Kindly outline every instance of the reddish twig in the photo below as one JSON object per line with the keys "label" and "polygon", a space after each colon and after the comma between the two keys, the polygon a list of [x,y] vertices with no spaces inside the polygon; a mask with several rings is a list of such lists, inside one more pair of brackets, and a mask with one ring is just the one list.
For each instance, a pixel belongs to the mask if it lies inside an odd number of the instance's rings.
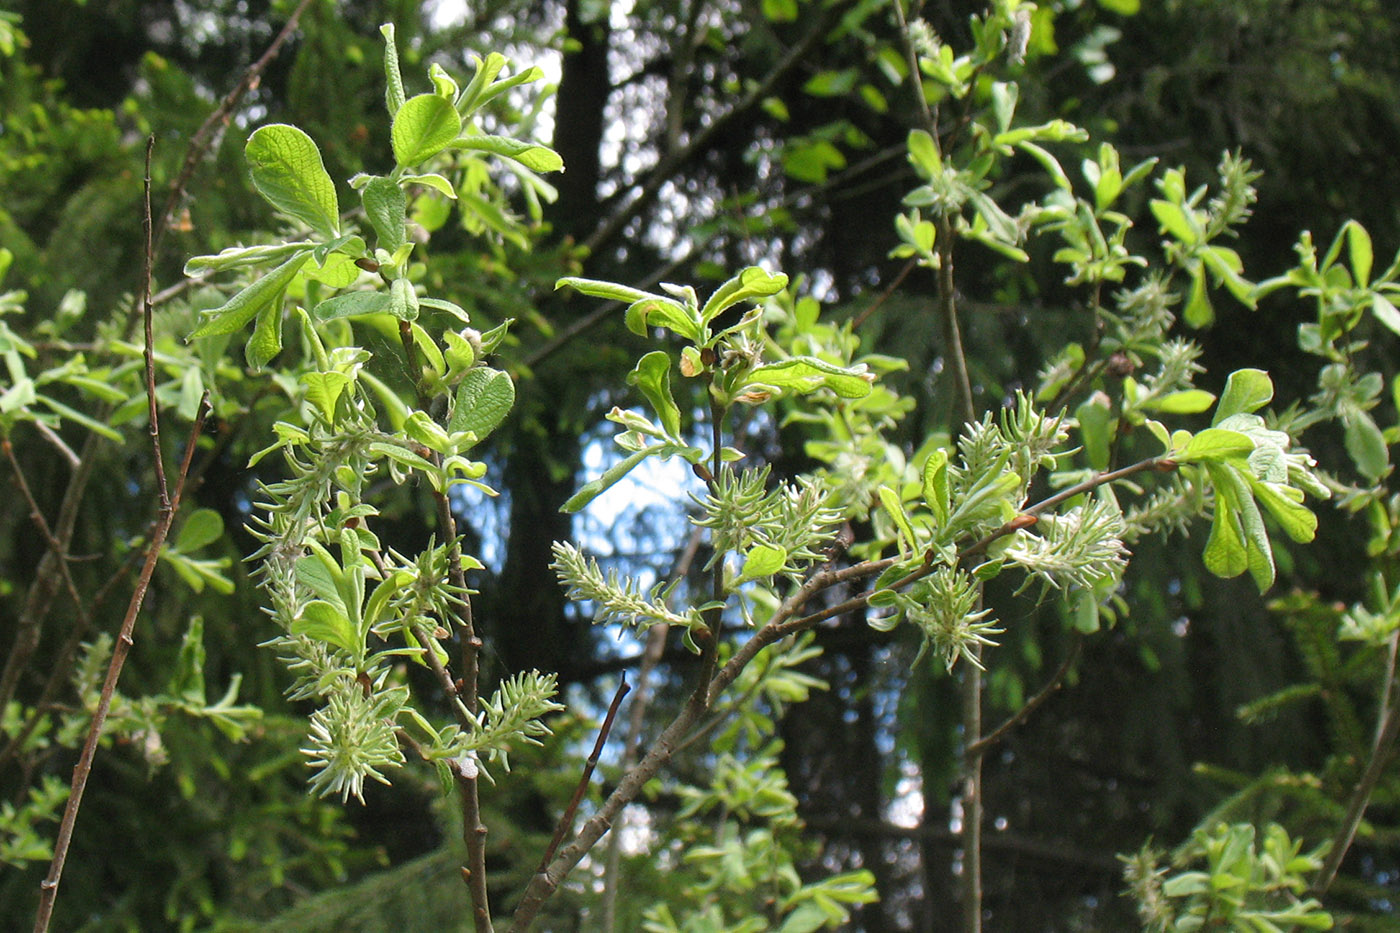
{"label": "reddish twig", "polygon": [[192,136],[180,171],[171,185],[155,236],[153,253],[157,254],[172,217],[199,163],[213,144],[215,129],[226,126],[233,112],[247,93],[258,85],[262,74],[279,53],[282,47],[295,29],[301,15],[310,4],[311,0],[301,0],[288,19],[284,26],[259,59],[249,66],[238,83],[223,99]]}
{"label": "reddish twig", "polygon": [[[78,812],[119,677],[127,657],[134,644],[133,631],[149,585],[179,504],[184,482],[208,409],[207,392],[199,410],[178,476],[174,494],[168,503],[161,506],[160,515],[116,642],[97,706],[78,762],[74,769],[70,793],[55,843],[55,852],[47,875],[40,885],[40,900],[33,933],[46,933],[51,919]],[[148,385],[148,390],[154,393],[154,385]]]}
{"label": "reddish twig", "polygon": [[586,791],[614,722],[618,710],[623,699],[631,689],[624,676],[610,704],[591,753],[586,763],[572,797],[559,821],[554,834],[543,855],[537,871],[544,872],[548,867],[561,843],[571,828],[579,805]]}
{"label": "reddish twig", "polygon": [[134,645],[133,631],[151,579],[178,508],[179,501],[209,405],[207,391],[202,399],[181,466],[174,497],[168,495],[162,454],[154,369],[152,311],[149,303],[153,244],[150,199],[150,167],[154,141],[153,136],[147,144],[143,219],[145,235],[145,261],[140,303],[145,321],[145,375],[156,473],[159,487],[158,517],[138,581],[127,608],[100,696],[78,763],[74,769],[70,793],[55,844],[55,851],[48,874],[40,886],[40,899],[34,927],[35,933],[44,933],[48,929],[78,812],[119,677],[130,650]]}
{"label": "reddish twig", "polygon": [[991,746],[1018,725],[1026,720],[1059,689],[1078,656],[1083,643],[1083,635],[1078,633],[1067,655],[1059,667],[1043,687],[1015,713],[994,730],[968,746],[965,751],[965,756],[981,756]]}

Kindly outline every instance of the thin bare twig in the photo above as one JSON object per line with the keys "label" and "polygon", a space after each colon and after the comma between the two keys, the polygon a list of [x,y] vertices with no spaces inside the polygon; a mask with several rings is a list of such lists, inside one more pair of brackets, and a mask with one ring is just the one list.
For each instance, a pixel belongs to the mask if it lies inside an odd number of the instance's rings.
{"label": "thin bare twig", "polygon": [[1371,753],[1367,766],[1353,788],[1344,818],[1333,838],[1331,847],[1313,884],[1313,893],[1320,897],[1325,894],[1335,880],[1344,859],[1353,842],[1372,794],[1394,751],[1397,738],[1400,734],[1400,710],[1395,693],[1397,660],[1400,656],[1400,633],[1392,635],[1380,700],[1380,713]]}
{"label": "thin bare twig", "polygon": [[1059,667],[1041,689],[1015,713],[995,729],[967,747],[964,753],[969,756],[981,756],[992,746],[1018,725],[1025,721],[1059,689],[1078,656],[1083,642],[1083,634],[1077,634],[1071,648]]}
{"label": "thin bare twig", "polygon": [[[55,852],[47,875],[40,885],[40,900],[33,933],[46,933],[51,919],[78,812],[95,757],[96,751],[122,669],[134,643],[133,632],[150,582],[178,507],[185,480],[208,410],[208,396],[206,392],[195,421],[178,477],[173,497],[161,507],[161,515],[147,550],[145,560],[113,650],[113,654],[86,740],[74,771],[70,793],[55,844]],[[153,384],[147,390],[154,393]]]}
{"label": "thin bare twig", "polygon": [[806,60],[813,49],[826,33],[840,6],[833,4],[820,15],[814,25],[748,93],[727,110],[701,129],[684,145],[672,151],[660,160],[632,199],[601,222],[582,244],[591,253],[595,253],[621,231],[638,214],[658,196],[665,183],[679,168],[704,150],[738,117],[752,110],[771,94],[781,80]]}
{"label": "thin bare twig", "polygon": [[40,900],[34,927],[35,933],[45,933],[50,923],[78,812],[119,677],[130,650],[134,645],[133,631],[151,579],[178,508],[179,500],[209,406],[208,393],[203,396],[181,466],[174,497],[168,494],[163,459],[153,360],[154,350],[150,288],[153,253],[150,168],[155,139],[151,136],[146,147],[143,209],[144,245],[144,269],[140,302],[145,324],[145,374],[155,470],[159,489],[158,517],[136,587],[129,602],[89,731],[73,775],[70,793],[55,844],[55,851],[48,874],[40,886]]}
{"label": "thin bare twig", "polygon": [[579,781],[571,798],[542,857],[538,871],[545,871],[562,841],[571,828],[579,806],[586,791],[614,722],[618,710],[623,699],[631,689],[624,676],[620,683],[610,704],[591,753],[587,760]]}
{"label": "thin bare twig", "polygon": [[[650,684],[651,676],[663,656],[670,625],[660,622],[648,630],[646,643],[637,675],[636,694],[633,699],[629,713],[629,723],[621,761],[621,769],[624,774],[637,762],[645,718],[652,695]],[[612,833],[609,837],[606,854],[600,928],[608,933],[616,928],[616,899],[619,888],[621,851],[620,836]],[[698,552],[704,530],[697,526],[693,528],[668,578],[674,584],[687,575]]]}
{"label": "thin bare twig", "polygon": [[170,222],[198,165],[217,138],[215,131],[226,126],[232,114],[247,93],[258,85],[262,74],[276,57],[297,26],[300,17],[312,1],[302,0],[260,58],[245,71],[238,83],[223,99],[192,136],[180,171],[171,185],[155,236],[153,253],[157,256]]}

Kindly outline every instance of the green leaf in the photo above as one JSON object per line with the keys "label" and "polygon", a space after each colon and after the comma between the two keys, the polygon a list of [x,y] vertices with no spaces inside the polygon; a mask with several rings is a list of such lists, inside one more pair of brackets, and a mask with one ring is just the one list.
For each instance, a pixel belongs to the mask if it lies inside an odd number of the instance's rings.
{"label": "green leaf", "polygon": [[407,209],[407,197],[400,185],[388,178],[377,176],[369,180],[361,193],[362,203],[378,239],[378,246],[391,254],[405,243],[405,216]]}
{"label": "green leaf", "polygon": [[515,403],[515,385],[507,373],[486,367],[478,367],[468,371],[459,386],[448,430],[453,433],[469,431],[475,434],[478,440],[482,440],[498,427]]}
{"label": "green leaf", "polygon": [[585,507],[587,504],[617,483],[646,458],[656,452],[656,448],[649,448],[634,452],[607,470],[600,477],[583,485],[559,510],[565,513],[574,513]]}
{"label": "green leaf", "polygon": [[1295,542],[1306,543],[1314,539],[1318,523],[1315,515],[1302,504],[1303,491],[1289,486],[1250,478],[1250,488],[1255,498],[1275,519],[1287,535]]}
{"label": "green leaf", "polygon": [[937,143],[927,131],[915,129],[909,132],[906,143],[909,153],[909,159],[925,176],[930,178],[942,172],[942,162]]}
{"label": "green leaf", "polygon": [[335,424],[335,408],[339,398],[352,381],[349,375],[339,372],[308,372],[301,375],[300,380],[307,388],[307,398],[318,410],[328,424]]}
{"label": "green leaf", "polygon": [[1108,398],[1101,393],[1096,392],[1077,407],[1075,413],[1079,426],[1085,453],[1091,466],[1096,470],[1104,470],[1108,468],[1114,419]]}
{"label": "green leaf", "polygon": [[652,351],[641,358],[627,378],[628,384],[638,386],[660,419],[664,430],[669,437],[680,440],[680,411],[673,397],[669,377],[672,360],[665,351]]}
{"label": "green leaf", "polygon": [[785,173],[797,181],[818,184],[826,182],[830,170],[844,168],[847,164],[844,155],[831,143],[825,140],[792,144],[783,151],[781,159]]}
{"label": "green leaf", "polygon": [[795,357],[783,361],[756,367],[746,377],[744,386],[763,386],[793,390],[802,394],[808,394],[822,388],[829,389],[842,398],[862,398],[870,393],[875,377],[861,366],[849,368],[841,367],[813,357]]}
{"label": "green leaf", "polygon": [[1103,8],[1111,12],[1126,16],[1136,15],[1140,9],[1140,4],[1141,0],[1098,0],[1099,5]]}
{"label": "green leaf", "polygon": [[740,583],[769,577],[781,571],[787,560],[787,551],[779,546],[757,545],[750,549],[746,556],[739,576],[735,583]]}
{"label": "green leaf", "polygon": [[[110,426],[44,394],[36,394],[33,400],[44,405],[64,419],[80,425],[101,436],[120,444],[125,443],[125,438]],[[3,399],[0,397],[0,411],[4,411]],[[32,382],[26,378],[25,382],[32,386]]]}
{"label": "green leaf", "polygon": [[697,344],[702,342],[702,325],[698,322],[692,309],[672,299],[654,296],[635,302],[626,309],[624,320],[629,330],[640,336],[648,336],[648,328],[654,326],[668,329],[690,341]]}
{"label": "green leaf", "polygon": [[907,554],[918,548],[918,543],[907,514],[897,493],[886,485],[882,485],[876,490],[882,507],[889,516],[896,526],[900,537],[901,551]]}
{"label": "green leaf", "polygon": [[327,321],[340,318],[386,312],[391,300],[389,295],[382,292],[358,291],[339,295],[319,303],[312,309],[312,316],[319,321]]}
{"label": "green leaf", "polygon": [[1384,436],[1375,422],[1367,412],[1356,410],[1343,415],[1345,448],[1358,469],[1368,480],[1375,482],[1383,475],[1389,466],[1388,449]]}
{"label": "green leaf", "polygon": [[394,118],[391,133],[391,140],[396,161],[399,166],[406,167],[422,162],[440,152],[456,139],[461,130],[461,118],[452,104],[435,94],[422,94],[406,100]]}
{"label": "green leaf", "polygon": [[405,102],[405,91],[398,60],[395,38],[395,28],[393,24],[385,24],[380,27],[380,31],[385,40],[384,67],[386,78],[386,105],[391,121]]}
{"label": "green leaf", "polygon": [[1371,296],[1370,306],[1373,314],[1378,320],[1394,333],[1400,336],[1400,311],[1384,296],[1378,292],[1374,292]]}
{"label": "green leaf", "polygon": [[1207,462],[1205,466],[1211,478],[1216,500],[1212,529],[1203,556],[1207,569],[1218,576],[1230,578],[1248,570],[1261,592],[1267,590],[1274,580],[1275,570],[1271,546],[1263,520],[1242,472],[1225,463]]}
{"label": "green leaf", "polygon": [[859,69],[854,68],[839,70],[828,70],[820,71],[807,81],[803,86],[803,91],[811,95],[821,97],[829,97],[849,93],[854,87],[860,75]]}
{"label": "green leaf", "polygon": [[1208,410],[1217,397],[1211,393],[1198,389],[1191,389],[1171,393],[1144,406],[1146,408],[1170,414],[1195,414]]}
{"label": "green leaf", "polygon": [[1239,413],[1253,412],[1269,403],[1273,397],[1273,385],[1268,373],[1257,369],[1240,369],[1230,375],[1212,421],[1212,425],[1218,425],[1225,419]]}
{"label": "green leaf", "polygon": [[415,184],[433,189],[453,200],[457,199],[457,192],[449,179],[437,173],[429,173],[425,174],[410,174],[401,176],[399,182],[401,186]]}
{"label": "green leaf", "polygon": [[[177,413],[183,418],[193,421],[197,416],[204,390],[203,376],[199,366],[192,365],[187,367],[180,380],[180,398],[177,408]],[[109,401],[120,401],[125,400],[118,398]]]}
{"label": "green leaf", "polygon": [[322,264],[318,267],[315,262],[305,270],[306,280],[320,282],[332,289],[340,289],[352,285],[360,276],[361,270],[350,256],[342,253],[335,253],[327,256]]}
{"label": "green leaf", "polygon": [[941,448],[932,452],[925,463],[922,475],[922,490],[925,503],[934,514],[937,528],[941,531],[948,521],[950,508],[948,474],[948,452]]}
{"label": "green leaf", "polygon": [[418,299],[412,283],[407,277],[392,280],[389,298],[389,303],[386,309],[395,318],[406,321],[415,321],[419,312]]}
{"label": "green leaf", "polygon": [[1214,311],[1209,298],[1206,275],[1198,262],[1191,267],[1191,281],[1188,291],[1188,297],[1183,312],[1183,318],[1188,325],[1194,328],[1206,327],[1214,321]]}
{"label": "green leaf", "polygon": [[1368,286],[1373,263],[1373,249],[1370,235],[1360,223],[1351,219],[1345,226],[1349,251],[1350,264],[1357,287],[1365,288]]}
{"label": "green leaf", "polygon": [[726,309],[740,303],[768,297],[778,293],[787,286],[788,277],[781,273],[772,275],[757,266],[749,266],[720,286],[708,299],[700,312],[701,321],[707,325]]}
{"label": "green leaf", "polygon": [[1246,458],[1254,449],[1255,445],[1251,438],[1240,432],[1217,428],[1209,428],[1191,437],[1185,446],[1173,457],[1180,463],[1213,461],[1222,462],[1226,460]]}
{"label": "green leaf", "polygon": [[174,545],[176,550],[186,553],[190,553],[216,541],[223,535],[224,525],[221,515],[213,509],[199,508],[186,517]]}
{"label": "green leaf", "polygon": [[514,160],[532,171],[539,172],[563,171],[564,165],[563,160],[555,150],[540,144],[497,135],[470,135],[452,141],[452,148],[486,152]]}
{"label": "green leaf", "polygon": [[248,364],[254,371],[261,371],[280,352],[282,345],[282,303],[280,299],[271,302],[258,312],[254,331],[245,347],[245,356]]}
{"label": "green leaf", "polygon": [[311,600],[303,607],[301,615],[291,623],[290,631],[294,635],[303,635],[340,648],[355,657],[360,656],[363,646],[358,640],[354,627],[345,613],[331,603],[320,600]]}
{"label": "green leaf", "polygon": [[272,124],[258,129],[249,138],[245,150],[253,182],[260,194],[281,212],[302,222],[324,237],[333,238],[339,235],[338,201],[334,185],[324,166],[320,152],[314,141],[300,128],[283,124]]}
{"label": "green leaf", "polygon": [[631,304],[650,298],[661,298],[656,295],[626,286],[610,282],[576,277],[563,277],[556,281],[555,288],[571,287],[588,296],[618,301]]}
{"label": "green leaf", "polygon": [[1194,221],[1179,205],[1159,199],[1155,199],[1150,202],[1151,211],[1159,222],[1161,231],[1169,234],[1185,245],[1190,246],[1197,244],[1203,236]]}
{"label": "green leaf", "polygon": [[791,22],[797,19],[798,11],[797,0],[762,0],[762,11],[765,18],[771,22]]}
{"label": "green leaf", "polygon": [[218,308],[204,312],[205,320],[187,339],[236,333],[268,306],[277,303],[291,281],[311,257],[311,250],[304,250],[270,272],[244,288]]}
{"label": "green leaf", "polygon": [[225,249],[216,255],[196,256],[187,261],[183,271],[186,276],[192,277],[202,273],[220,271],[283,261],[289,257],[316,246],[316,242],[307,240],[288,243],[245,247],[233,247]]}

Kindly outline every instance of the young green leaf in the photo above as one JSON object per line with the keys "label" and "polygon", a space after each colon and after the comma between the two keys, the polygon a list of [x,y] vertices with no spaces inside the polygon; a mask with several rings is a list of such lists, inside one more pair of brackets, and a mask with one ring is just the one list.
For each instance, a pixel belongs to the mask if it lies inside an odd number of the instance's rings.
{"label": "young green leaf", "polygon": [[535,172],[549,172],[562,171],[564,167],[563,161],[556,151],[544,145],[496,135],[469,135],[452,141],[452,148],[486,152],[516,161]]}
{"label": "young green leaf", "polygon": [[925,503],[934,515],[937,529],[941,532],[948,521],[949,509],[948,454],[945,449],[940,448],[932,452],[925,463],[922,475],[922,490]]}
{"label": "young green leaf", "polygon": [[559,510],[565,513],[574,513],[583,508],[594,499],[617,483],[646,458],[655,452],[654,447],[636,451],[612,466],[599,477],[583,485]]}
{"label": "young green leaf", "polygon": [[640,389],[660,419],[663,428],[669,437],[680,439],[680,411],[673,397],[669,378],[671,363],[669,355],[663,351],[652,351],[641,358],[627,378],[628,383]]}
{"label": "young green leaf", "polygon": [[284,124],[272,124],[260,128],[251,135],[244,150],[254,185],[262,196],[281,212],[303,223],[328,240],[339,235],[338,203],[334,185],[324,166],[320,152],[314,141],[302,129]]}
{"label": "young green leaf", "polygon": [[708,299],[700,312],[701,321],[707,324],[729,307],[744,302],[772,296],[787,286],[788,277],[781,273],[771,275],[759,267],[749,266],[720,286]]}
{"label": "young green leaf", "polygon": [[406,167],[420,163],[444,150],[461,133],[461,118],[452,104],[435,94],[423,94],[411,98],[404,103],[394,118],[391,133],[391,141],[396,161],[399,166]]}
{"label": "young green leaf", "polygon": [[737,584],[767,578],[781,571],[787,560],[787,551],[781,547],[765,545],[756,545],[747,552],[739,577],[733,582]]}
{"label": "young green leaf", "polygon": [[391,120],[395,117],[405,101],[406,96],[398,59],[395,38],[395,28],[392,23],[381,25],[380,31],[385,41],[384,66],[386,78],[386,106]]}
{"label": "young green leaf", "polygon": [[905,554],[918,548],[918,542],[911,525],[909,518],[897,493],[887,486],[883,485],[878,488],[877,492],[882,508],[895,524],[900,540],[900,550]]}
{"label": "young green leaf", "polygon": [[1256,369],[1242,369],[1234,372],[1228,377],[1225,389],[1217,406],[1211,425],[1218,425],[1227,418],[1235,414],[1253,412],[1267,404],[1273,397],[1273,387],[1271,379],[1266,372]]}
{"label": "young green leaf", "polygon": [[392,282],[387,310],[392,316],[405,321],[415,321],[419,312],[418,299],[412,283],[407,277],[396,279]]}
{"label": "young green leaf", "polygon": [[261,371],[280,352],[282,345],[282,301],[274,300],[263,307],[257,314],[254,332],[245,347],[245,355],[249,367],[256,371]]}
{"label": "young green leaf", "polygon": [[808,394],[824,387],[843,398],[853,399],[867,397],[874,382],[874,375],[865,370],[864,364],[853,367],[840,367],[814,357],[795,357],[783,361],[756,367],[746,377],[744,386],[790,389],[801,394]]}
{"label": "young green leaf", "polygon": [[174,549],[186,553],[192,553],[218,540],[223,535],[224,525],[220,512],[207,508],[199,508],[187,516],[175,541]]}
{"label": "young green leaf", "polygon": [[362,202],[367,216],[376,233],[379,248],[392,253],[405,243],[405,216],[407,208],[407,197],[399,184],[386,177],[373,177],[365,186],[361,193]]}
{"label": "young green leaf", "polygon": [[266,275],[255,281],[241,290],[220,307],[204,312],[205,320],[187,339],[236,333],[268,306],[277,302],[292,280],[311,257],[311,250],[303,250]]}
{"label": "young green leaf", "polygon": [[342,649],[354,657],[359,657],[363,650],[363,644],[358,642],[354,626],[344,612],[338,607],[322,600],[312,600],[305,605],[300,616],[291,622],[292,635],[303,635]]}
{"label": "young green leaf", "polygon": [[389,295],[382,292],[358,291],[339,295],[319,303],[312,309],[312,316],[319,321],[327,321],[340,318],[378,313],[387,311],[391,300]]}
{"label": "young green leaf", "polygon": [[478,367],[468,371],[459,386],[448,430],[453,433],[471,431],[480,441],[496,429],[513,407],[515,399],[515,385],[507,373],[486,367]]}

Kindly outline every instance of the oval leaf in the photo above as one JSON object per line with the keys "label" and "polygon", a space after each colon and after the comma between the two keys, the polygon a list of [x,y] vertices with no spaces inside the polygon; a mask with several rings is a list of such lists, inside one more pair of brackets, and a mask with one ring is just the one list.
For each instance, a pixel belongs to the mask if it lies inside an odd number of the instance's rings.
{"label": "oval leaf", "polygon": [[407,198],[400,185],[386,177],[373,177],[365,186],[361,194],[363,206],[378,238],[378,246],[391,254],[405,243],[405,216],[407,208]]}
{"label": "oval leaf", "polygon": [[333,238],[339,235],[339,212],[334,184],[326,171],[318,147],[306,133],[297,127],[283,124],[273,124],[260,128],[251,135],[245,148],[245,155],[250,167],[253,183],[261,195],[280,211],[304,223],[323,236]]}
{"label": "oval leaf", "polygon": [[461,118],[452,104],[435,94],[422,94],[407,100],[394,117],[391,134],[393,150],[398,166],[409,166],[421,162],[444,150],[461,132]]}
{"label": "oval leaf", "polygon": [[459,387],[448,430],[454,433],[469,431],[474,433],[480,441],[497,428],[515,404],[515,384],[507,373],[487,367],[478,367],[467,372]]}

